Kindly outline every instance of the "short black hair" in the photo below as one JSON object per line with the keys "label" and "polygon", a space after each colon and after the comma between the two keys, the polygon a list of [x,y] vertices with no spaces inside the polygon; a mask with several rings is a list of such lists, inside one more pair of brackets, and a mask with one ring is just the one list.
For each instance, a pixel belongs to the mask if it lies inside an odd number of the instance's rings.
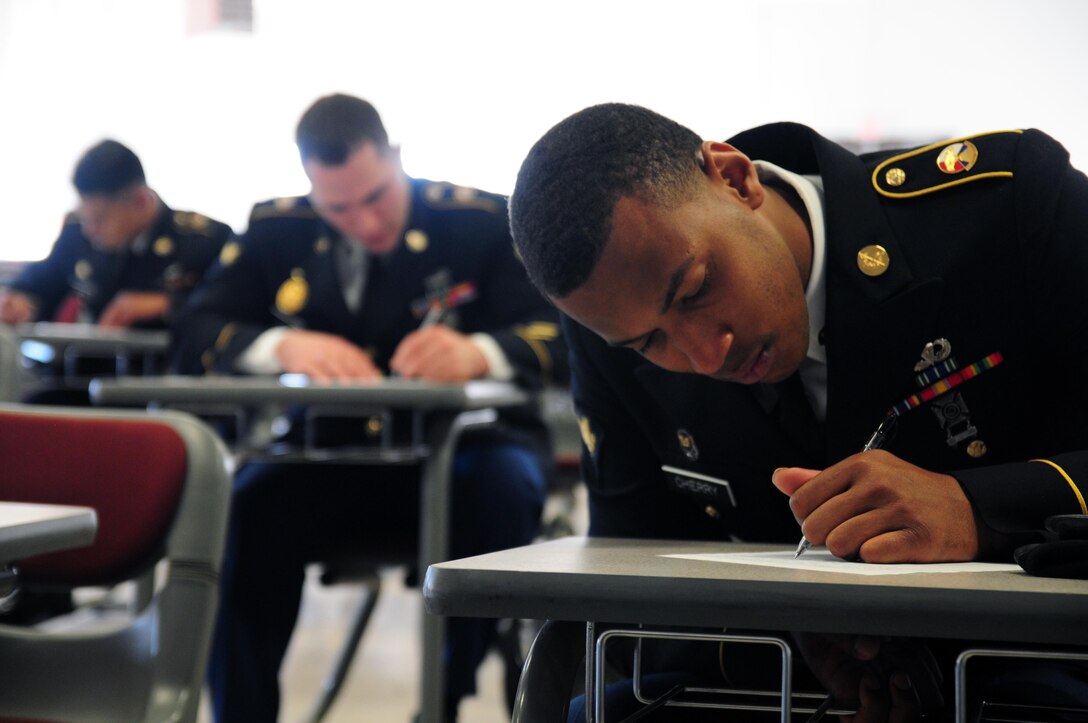
{"label": "short black hair", "polygon": [[325,165],[342,165],[356,148],[366,143],[373,143],[379,152],[385,153],[389,148],[388,136],[377,110],[368,102],[359,98],[343,94],[332,94],[318,99],[305,111],[296,128],[296,142],[303,162],[313,159]]}
{"label": "short black hair", "polygon": [[84,153],[76,164],[72,179],[73,185],[81,196],[97,195],[116,196],[137,185],[145,185],[146,179],[141,162],[134,152],[118,141],[106,139],[93,146]]}
{"label": "short black hair", "polygon": [[561,121],[536,142],[521,165],[509,206],[512,236],[531,280],[546,295],[560,299],[586,283],[611,233],[613,209],[620,197],[632,196],[667,207],[690,197],[699,174],[701,138],[691,130],[653,111],[634,105],[614,103],[589,107]]}

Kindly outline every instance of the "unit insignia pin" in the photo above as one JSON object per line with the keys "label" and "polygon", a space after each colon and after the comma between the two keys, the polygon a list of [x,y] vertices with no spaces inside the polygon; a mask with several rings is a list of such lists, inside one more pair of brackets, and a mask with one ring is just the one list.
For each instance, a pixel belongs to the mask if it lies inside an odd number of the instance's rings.
{"label": "unit insignia pin", "polygon": [[948,145],[941,151],[937,158],[937,166],[944,173],[953,175],[970,170],[976,163],[978,156],[977,147],[969,141],[963,141]]}
{"label": "unit insignia pin", "polygon": [[305,307],[308,299],[309,289],[304,273],[301,269],[296,268],[291,273],[291,277],[283,282],[276,294],[276,308],[282,313],[292,317]]}

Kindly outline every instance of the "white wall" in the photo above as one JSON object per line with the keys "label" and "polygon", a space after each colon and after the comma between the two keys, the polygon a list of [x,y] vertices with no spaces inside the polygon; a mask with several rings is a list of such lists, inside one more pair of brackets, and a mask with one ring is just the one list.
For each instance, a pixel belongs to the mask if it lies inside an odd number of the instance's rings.
{"label": "white wall", "polygon": [[39,258],[46,253],[74,196],[68,181],[74,161],[87,146],[108,135],[124,141],[142,157],[151,183],[174,207],[196,209],[242,227],[253,201],[308,190],[291,140],[300,112],[317,96],[340,90],[366,97],[380,109],[411,174],[509,192],[520,160],[533,141],[556,121],[587,104],[613,100],[641,103],[682,121],[705,137],[721,138],[761,122],[799,120],[833,137],[874,140],[886,137],[926,139],[1005,127],[1039,126],[1064,142],[1082,167],[1088,167],[1087,3],[1080,0],[911,0],[732,0],[576,1],[394,0],[384,3],[341,0],[255,0],[255,32],[188,35],[185,0],[0,0],[0,259]]}

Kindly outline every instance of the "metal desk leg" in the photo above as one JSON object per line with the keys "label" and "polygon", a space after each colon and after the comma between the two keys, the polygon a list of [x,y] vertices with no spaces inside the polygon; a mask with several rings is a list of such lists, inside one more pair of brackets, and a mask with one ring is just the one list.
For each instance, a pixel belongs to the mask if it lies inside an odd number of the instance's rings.
{"label": "metal desk leg", "polygon": [[[427,426],[427,444],[432,453],[424,460],[422,469],[423,501],[421,508],[419,569],[422,577],[430,564],[447,560],[449,541],[449,508],[453,461],[457,444],[462,433],[469,428],[491,425],[497,420],[497,413],[491,408],[452,415],[435,412]],[[422,614],[421,709],[421,723],[440,723],[444,696],[443,656],[445,624],[443,616],[427,614],[425,610]]]}
{"label": "metal desk leg", "polygon": [[596,699],[595,684],[596,678],[595,655],[597,628],[596,622],[586,621],[584,635],[584,648],[585,672],[584,686],[585,706],[585,716],[587,723],[595,723]]}

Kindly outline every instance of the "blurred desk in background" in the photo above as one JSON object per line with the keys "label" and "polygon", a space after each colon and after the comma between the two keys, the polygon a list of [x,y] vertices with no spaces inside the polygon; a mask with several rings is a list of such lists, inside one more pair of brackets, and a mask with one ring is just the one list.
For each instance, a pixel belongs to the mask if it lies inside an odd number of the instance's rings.
{"label": "blurred desk in background", "polygon": [[[31,373],[23,380],[23,396],[53,390],[79,392],[79,398],[73,395],[71,403],[86,403],[85,392],[90,379],[97,376],[125,376],[141,374],[160,374],[165,370],[170,335],[164,330],[104,328],[93,324],[38,322],[14,327],[24,367]],[[59,398],[60,403],[69,403],[69,399]]]}
{"label": "blurred desk in background", "polygon": [[[203,377],[177,376],[94,379],[89,387],[92,400],[96,405],[115,406],[137,405],[183,409],[202,417],[206,412],[234,414],[238,422],[236,451],[241,460],[325,463],[401,464],[419,462],[423,487],[420,530],[419,569],[424,572],[430,564],[447,559],[449,532],[449,496],[454,453],[462,433],[469,428],[488,426],[497,421],[497,408],[529,403],[531,395],[511,384],[487,381],[447,384],[392,378],[369,383],[312,383],[305,376],[287,374],[267,377]],[[301,446],[280,442],[271,428],[293,407],[335,415],[342,412],[359,418],[361,437],[374,417],[393,409],[410,412],[410,430],[405,440],[379,439],[376,444],[323,447],[317,437],[306,432]],[[442,655],[445,622],[439,616],[422,615],[421,707],[423,723],[438,723],[443,696]],[[307,426],[321,418],[308,413]]]}

